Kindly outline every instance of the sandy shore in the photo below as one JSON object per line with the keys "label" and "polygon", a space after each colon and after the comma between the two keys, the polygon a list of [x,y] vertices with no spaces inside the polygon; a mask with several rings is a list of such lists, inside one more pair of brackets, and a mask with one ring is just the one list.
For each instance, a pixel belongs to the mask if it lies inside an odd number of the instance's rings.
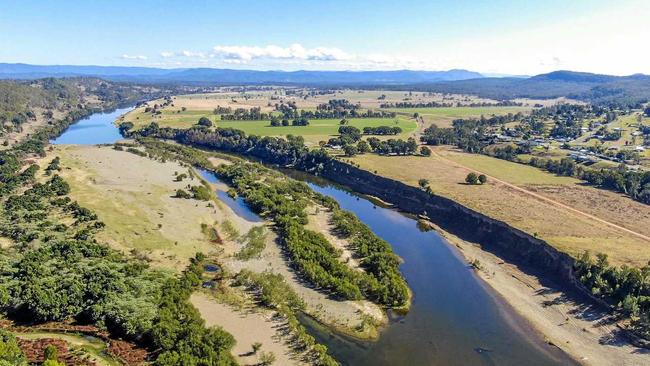
{"label": "sandy shore", "polygon": [[477,271],[478,275],[491,287],[519,314],[529,322],[532,327],[540,333],[549,344],[555,345],[580,363],[586,365],[650,365],[650,350],[635,347],[625,340],[619,333],[609,314],[595,307],[578,303],[557,288],[541,283],[539,278],[525,273],[516,266],[505,262],[498,257],[481,249],[479,245],[465,241],[440,229],[432,224],[431,226],[457,248],[468,261],[479,260],[481,269]]}
{"label": "sandy shore", "polygon": [[[190,302],[198,309],[207,326],[219,326],[234,336],[237,342],[232,351],[233,354],[242,365],[254,365],[260,362],[259,356],[263,352],[272,352],[276,358],[275,365],[307,365],[301,359],[300,355],[290,349],[287,338],[279,335],[278,329],[284,326],[283,322],[272,319],[271,311],[263,311],[256,307],[240,310],[216,301],[205,294],[195,292],[191,297]],[[252,353],[252,345],[255,341],[262,343],[261,349],[256,353]]]}

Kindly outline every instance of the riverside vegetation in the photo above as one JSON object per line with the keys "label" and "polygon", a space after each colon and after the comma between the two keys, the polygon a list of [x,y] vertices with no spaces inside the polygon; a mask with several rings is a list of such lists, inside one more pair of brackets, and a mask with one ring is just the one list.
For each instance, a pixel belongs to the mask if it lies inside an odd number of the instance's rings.
{"label": "riverside vegetation", "polygon": [[[198,255],[179,279],[150,268],[145,262],[127,257],[95,239],[95,234],[105,226],[91,210],[84,208],[68,197],[70,186],[56,173],[60,170],[59,159],[54,158],[42,174],[37,165],[29,162],[28,156],[45,156],[45,146],[49,139],[60,134],[68,125],[89,113],[88,108],[71,109],[66,117],[40,129],[25,140],[0,153],[0,219],[3,236],[11,239],[11,244],[0,249],[0,309],[4,315],[17,320],[37,323],[56,321],[95,325],[108,331],[111,335],[135,342],[149,349],[154,365],[167,365],[236,364],[230,352],[234,339],[220,328],[206,328],[203,321],[188,300],[190,294],[199,284],[202,256]],[[12,347],[12,337],[3,335],[0,341],[0,364],[22,365],[26,362],[20,351]],[[116,97],[115,102],[125,101]]]}
{"label": "riverside vegetation", "polygon": [[[148,136],[175,140],[183,144],[222,151],[232,152],[257,158],[265,162],[298,169],[317,174],[334,159],[323,149],[307,149],[300,137],[288,136],[287,139],[272,137],[247,136],[241,131],[220,128],[210,131],[194,128],[185,130],[162,128],[151,125],[141,130],[132,132],[132,136]],[[648,287],[643,280],[633,287],[637,293],[624,290],[630,285],[625,279],[630,272],[630,268],[614,269],[608,266],[585,265],[582,259],[576,262],[576,276],[592,290],[596,289],[595,295],[610,298],[621,309],[630,309],[635,311],[626,310],[622,312],[633,318],[633,331],[641,336],[648,337],[647,303],[646,294]],[[246,172],[236,173],[225,170],[226,178],[230,175],[236,177],[239,173],[243,178],[242,183],[247,182],[240,188],[242,196],[253,195],[252,208],[257,204],[259,212],[270,210],[266,214],[273,215],[279,213],[273,211],[274,203],[261,201],[256,203],[255,189],[266,190],[271,188],[266,187],[250,188],[250,184],[254,183],[254,179],[246,176]],[[348,297],[358,293],[344,281],[336,285],[318,276],[319,269],[308,272],[323,285]],[[609,276],[609,282],[592,273],[603,274],[621,273],[621,276]],[[448,136],[455,141],[457,135],[451,130],[440,134],[441,138]],[[469,140],[462,142],[463,146],[480,146],[480,141]],[[300,205],[286,212],[300,217]],[[500,117],[506,121],[522,117]],[[436,142],[428,142],[432,144],[445,143],[436,137]],[[475,120],[474,125],[481,125],[480,120]],[[429,134],[423,137],[429,139],[433,135]],[[328,265],[325,259],[321,267]],[[297,251],[296,255],[301,256],[303,252]],[[585,268],[594,270],[585,272]],[[464,132],[465,127],[458,127]],[[320,241],[314,237],[315,243]],[[588,272],[593,274],[585,277]]]}

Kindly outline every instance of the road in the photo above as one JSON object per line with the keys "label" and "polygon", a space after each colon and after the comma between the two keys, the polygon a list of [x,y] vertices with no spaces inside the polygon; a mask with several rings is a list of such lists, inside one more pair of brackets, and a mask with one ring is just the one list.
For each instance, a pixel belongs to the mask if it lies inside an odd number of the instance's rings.
{"label": "road", "polygon": [[448,159],[433,151],[433,156],[448,163],[458,166],[468,171],[475,172],[486,175],[492,182],[497,182],[522,193],[529,195],[537,199],[590,219],[635,236],[650,242],[650,237],[619,225],[600,218],[557,201],[508,182],[502,180],[490,175],[472,168],[470,168],[452,160]]}

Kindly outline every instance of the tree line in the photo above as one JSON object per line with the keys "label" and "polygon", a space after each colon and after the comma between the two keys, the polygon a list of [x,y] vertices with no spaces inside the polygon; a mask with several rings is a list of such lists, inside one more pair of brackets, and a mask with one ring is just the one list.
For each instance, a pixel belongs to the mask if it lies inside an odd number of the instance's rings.
{"label": "tree line", "polygon": [[[336,202],[331,199],[315,193],[304,183],[287,179],[272,171],[258,164],[239,162],[229,165],[223,165],[217,168],[216,174],[234,188],[252,210],[272,220],[276,223],[282,242],[290,257],[293,265],[299,273],[314,285],[330,292],[343,299],[358,300],[365,298],[382,305],[393,307],[405,306],[408,301],[408,288],[398,269],[399,262],[388,244],[376,236],[352,214],[341,210]],[[305,228],[308,221],[305,209],[312,202],[319,203],[332,211],[336,228],[350,238],[355,254],[359,256],[365,272],[352,269],[340,260],[340,252],[320,233]]]}
{"label": "tree line", "polygon": [[370,109],[362,110],[360,104],[353,104],[345,99],[333,99],[325,103],[319,104],[315,110],[309,110],[299,109],[295,102],[281,103],[275,105],[276,110],[280,112],[284,118],[289,120],[303,117],[311,119],[330,119],[353,118],[395,118],[397,113],[382,111],[374,111]]}
{"label": "tree line", "polygon": [[582,285],[594,296],[602,299],[610,303],[619,311],[631,319],[631,331],[650,341],[650,264],[637,268],[622,266],[617,268],[610,265],[606,254],[598,253],[595,259],[588,252],[584,252],[576,262],[574,268],[576,276]]}
{"label": "tree line", "polygon": [[381,103],[379,107],[388,109],[393,108],[439,108],[462,107],[494,107],[517,106],[523,106],[523,103],[506,100],[495,102],[475,102],[463,104],[459,102],[455,103],[451,102],[446,103],[433,101],[427,102],[411,102],[407,101],[386,103]]}

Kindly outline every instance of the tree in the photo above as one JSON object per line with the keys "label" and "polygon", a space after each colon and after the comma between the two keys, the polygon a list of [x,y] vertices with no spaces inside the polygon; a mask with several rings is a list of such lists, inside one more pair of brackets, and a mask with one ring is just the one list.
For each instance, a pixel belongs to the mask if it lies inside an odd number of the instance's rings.
{"label": "tree", "polygon": [[478,180],[478,177],[476,173],[472,172],[471,172],[466,176],[465,181],[465,182],[472,185],[477,184]]}
{"label": "tree", "polygon": [[212,122],[209,118],[205,117],[201,117],[198,122],[198,125],[203,126],[210,127],[212,126]]}
{"label": "tree", "polygon": [[358,150],[356,146],[348,144],[343,147],[343,150],[346,156],[351,156],[349,157],[356,155],[358,152]]}
{"label": "tree", "polygon": [[357,147],[359,153],[362,154],[367,153],[371,151],[369,144],[365,141],[362,140],[358,142]]}
{"label": "tree", "polygon": [[481,173],[478,177],[478,182],[479,180],[480,184],[485,184],[487,182],[487,178],[486,175],[482,174]]}
{"label": "tree", "polygon": [[429,180],[423,178],[418,180],[418,185],[423,189],[425,189],[429,184]]}
{"label": "tree", "polygon": [[275,116],[272,116],[270,120],[270,125],[273,127],[278,127],[282,125],[281,121],[280,121],[279,117]]}
{"label": "tree", "polygon": [[340,121],[340,125],[346,125],[348,122],[348,120],[344,118]]}
{"label": "tree", "polygon": [[0,329],[0,365],[27,365],[25,357],[22,351],[19,347],[16,339],[14,335],[4,330]]}
{"label": "tree", "polygon": [[425,157],[431,156],[431,151],[428,147],[424,146],[423,145],[420,149],[420,154],[423,156],[427,156]]}

